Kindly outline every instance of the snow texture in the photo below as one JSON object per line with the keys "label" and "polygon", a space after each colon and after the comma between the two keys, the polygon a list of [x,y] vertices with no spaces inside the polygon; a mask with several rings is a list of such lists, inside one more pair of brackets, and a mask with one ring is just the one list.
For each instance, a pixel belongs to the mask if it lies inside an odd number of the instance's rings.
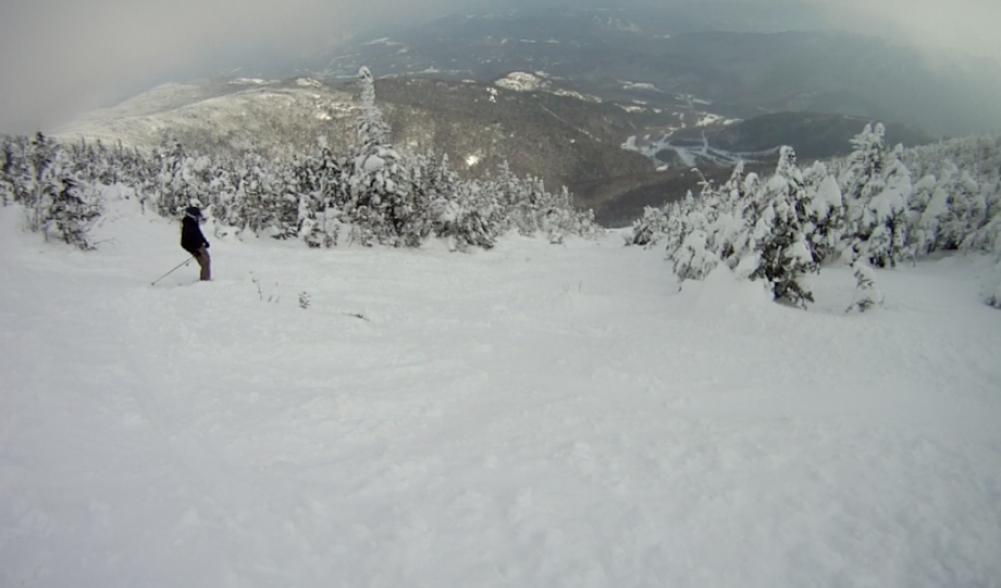
{"label": "snow texture", "polygon": [[200,284],[188,266],[152,288],[149,283],[180,260],[176,227],[120,202],[96,230],[100,248],[87,254],[18,230],[18,210],[0,207],[0,563],[0,587],[459,586],[967,587],[997,585],[1001,568],[1001,314],[977,300],[976,278],[993,260],[958,255],[878,274],[891,306],[866,317],[842,313],[853,297],[851,269],[834,267],[813,281],[816,303],[808,313],[774,304],[761,282],[737,281],[725,266],[679,289],[658,251],[621,247],[622,234],[597,243],[570,239],[561,247],[512,235],[490,250],[461,256],[440,248],[311,250],[272,240],[213,240],[214,282]]}

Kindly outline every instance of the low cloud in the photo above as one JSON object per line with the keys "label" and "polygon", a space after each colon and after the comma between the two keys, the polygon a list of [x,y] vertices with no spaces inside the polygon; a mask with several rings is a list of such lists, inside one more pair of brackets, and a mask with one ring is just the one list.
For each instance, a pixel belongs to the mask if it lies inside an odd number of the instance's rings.
{"label": "low cloud", "polygon": [[[131,0],[0,0],[0,132],[28,132],[54,129],[86,111],[126,97],[159,82],[215,72],[241,61],[257,61],[315,51],[376,23],[428,20],[446,11],[507,9],[515,3],[484,0],[414,0],[401,9],[399,0],[294,0],[247,2],[236,0],[181,0],[142,2]],[[931,49],[947,48],[1001,58],[1001,38],[992,29],[1001,19],[1001,2],[994,0],[798,0],[816,5],[839,27],[874,33]]]}
{"label": "low cloud", "polygon": [[1001,22],[1001,1],[992,0],[806,0],[818,6],[827,14],[829,21],[837,27],[877,35],[920,48],[933,55],[945,52],[1001,60],[1001,36],[997,32],[997,23]]}
{"label": "low cloud", "polygon": [[0,132],[30,132],[36,129],[49,130],[86,111],[174,76],[188,77],[212,72],[240,61],[292,55],[331,44],[372,23],[432,15],[458,3],[445,0],[420,0],[401,12],[395,0],[293,0],[250,2],[235,0],[179,0],[147,2],[128,0],[0,0]]}

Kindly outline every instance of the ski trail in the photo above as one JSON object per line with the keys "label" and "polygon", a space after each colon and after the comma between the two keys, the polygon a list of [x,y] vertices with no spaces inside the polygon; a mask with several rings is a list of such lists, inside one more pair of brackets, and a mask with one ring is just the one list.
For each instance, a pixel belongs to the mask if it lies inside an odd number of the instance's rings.
{"label": "ski trail", "polygon": [[[218,242],[219,280],[198,284],[190,272],[153,289],[137,278],[150,265],[171,267],[174,252],[121,250],[84,257],[42,249],[1,265],[0,334],[0,388],[0,585],[187,586],[685,586],[987,586],[1000,575],[1001,455],[997,431],[1001,315],[973,300],[972,270],[961,263],[879,273],[889,306],[867,317],[843,316],[853,285],[849,271],[832,270],[817,278],[818,304],[806,313],[777,306],[752,285],[711,279],[677,289],[658,252],[578,244],[560,248],[512,238],[491,251],[457,257],[441,251],[345,250],[314,252],[267,243]],[[299,291],[311,294],[311,308],[298,308]],[[372,320],[343,316],[356,310]]]}
{"label": "ski trail", "polygon": [[[276,586],[286,585],[290,568],[308,576],[311,569],[309,540],[297,529],[294,520],[282,515],[281,509],[289,506],[268,491],[274,484],[259,484],[260,480],[233,465],[223,454],[226,449],[211,433],[221,424],[204,416],[203,411],[226,410],[219,405],[226,401],[215,393],[214,379],[221,375],[204,371],[183,348],[200,345],[197,338],[174,311],[170,302],[171,294],[144,288],[133,290],[124,298],[118,310],[129,329],[128,361],[142,381],[131,390],[144,419],[151,423],[162,451],[171,459],[176,488],[165,491],[181,495],[189,505],[185,521],[192,530],[196,550],[215,554],[210,559],[213,567],[219,568],[215,576],[240,586],[263,579]],[[291,567],[282,569],[271,565],[277,561]],[[225,350],[217,350],[215,360],[221,354],[225,360]],[[206,354],[203,361],[212,363],[213,357]]]}

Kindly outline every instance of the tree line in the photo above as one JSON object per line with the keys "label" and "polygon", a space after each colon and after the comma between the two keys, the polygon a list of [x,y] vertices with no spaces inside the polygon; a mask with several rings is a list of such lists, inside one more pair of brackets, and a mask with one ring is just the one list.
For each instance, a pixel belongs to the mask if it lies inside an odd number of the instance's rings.
{"label": "tree line", "polygon": [[[317,249],[351,242],[416,247],[430,237],[449,238],[456,249],[491,248],[499,236],[513,230],[559,242],[569,235],[592,236],[600,232],[590,211],[577,210],[568,191],[548,192],[540,179],[515,176],[505,163],[484,178],[462,180],[443,155],[398,151],[390,141],[390,129],[376,103],[372,74],[364,67],[359,72],[361,95],[355,142],[347,154],[335,154],[321,142],[313,152],[272,160],[251,152],[241,157],[212,156],[191,151],[169,139],[152,152],[83,141],[63,145],[39,133],[34,138],[0,136],[0,197],[4,206],[17,205],[25,209],[25,228],[85,249],[94,247],[88,231],[100,219],[108,187],[123,187],[147,209],[176,220],[188,205],[199,205],[220,231],[297,240]],[[956,139],[911,149],[887,146],[883,124],[868,125],[852,140],[853,152],[848,157],[801,167],[792,148],[783,146],[774,174],[764,178],[737,165],[728,181],[719,186],[703,180],[699,194],[646,211],[632,227],[631,243],[646,246],[663,245],[679,279],[701,279],[721,264],[749,279],[766,281],[777,300],[804,308],[814,298],[804,277],[832,264],[849,264],[855,269],[861,310],[875,302],[875,275],[869,267],[891,267],[944,251],[978,251],[1001,255],[1001,138]],[[1001,307],[1001,278],[998,287],[986,295],[988,303]]]}
{"label": "tree line", "polygon": [[540,179],[515,176],[506,164],[484,177],[465,181],[451,168],[447,156],[399,151],[390,142],[390,128],[375,103],[375,88],[370,70],[360,69],[361,96],[356,139],[348,154],[334,154],[322,141],[313,153],[295,154],[285,159],[267,159],[253,152],[237,158],[199,154],[168,138],[149,155],[134,149],[82,141],[64,145],[40,133],[33,137],[0,137],[0,195],[4,205],[21,205],[26,211],[26,228],[86,249],[94,246],[87,233],[103,212],[103,194],[109,186],[126,186],[144,207],[168,218],[179,218],[186,206],[197,205],[224,230],[283,239],[299,239],[311,247],[331,247],[348,242],[416,247],[430,237],[450,238],[457,249],[492,247],[498,236],[514,229],[525,235],[543,234],[552,242],[560,242],[568,235],[591,236],[599,232],[591,211],[577,210],[568,191],[548,192]]}

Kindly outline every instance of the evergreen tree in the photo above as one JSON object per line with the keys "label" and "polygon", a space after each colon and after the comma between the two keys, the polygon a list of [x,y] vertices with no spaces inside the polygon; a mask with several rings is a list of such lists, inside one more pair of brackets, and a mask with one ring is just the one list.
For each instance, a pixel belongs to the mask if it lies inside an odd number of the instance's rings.
{"label": "evergreen tree", "polygon": [[376,241],[389,244],[415,246],[420,243],[420,235],[407,234],[411,215],[415,214],[412,196],[403,159],[389,142],[390,127],[384,120],[380,109],[376,106],[374,80],[369,69],[362,66],[358,75],[361,92],[360,112],[357,125],[357,143],[354,147],[348,179],[349,192],[351,196],[346,212],[358,231],[357,237],[364,245]]}
{"label": "evergreen tree", "polygon": [[14,201],[15,169],[15,160],[14,156],[13,145],[9,138],[5,136],[0,136],[0,195],[4,207],[8,206]]}
{"label": "evergreen tree", "polygon": [[48,232],[54,230],[59,238],[66,243],[87,251],[94,247],[89,238],[89,231],[100,217],[102,213],[102,205],[99,193],[93,185],[70,177],[63,177],[61,189],[53,195],[46,212],[44,231]]}
{"label": "evergreen tree", "polygon": [[495,201],[496,196],[489,186],[475,180],[456,184],[451,198],[439,198],[434,205],[435,232],[437,236],[450,239],[457,250],[464,251],[472,247],[488,249],[494,246],[497,235],[497,225],[492,222],[491,203]]}
{"label": "evergreen tree", "polygon": [[851,141],[856,150],[848,157],[848,164],[840,180],[848,205],[848,251],[852,259],[864,259],[880,267],[894,266],[907,252],[907,202],[913,190],[909,171],[900,159],[902,147],[889,151],[885,142],[885,129],[879,122],[875,126],[869,125]]}
{"label": "evergreen tree", "polygon": [[25,159],[28,166],[28,172],[25,192],[28,196],[24,203],[27,209],[28,228],[34,232],[44,231],[45,225],[45,210],[56,194],[62,191],[63,187],[56,169],[56,143],[38,131],[31,143]]}
{"label": "evergreen tree", "polygon": [[720,196],[703,176],[698,201],[688,193],[684,202],[685,214],[681,217],[680,232],[674,239],[675,246],[669,249],[668,256],[673,263],[674,272],[679,280],[701,280],[717,266],[719,259],[713,238],[715,228],[714,224],[719,215],[721,200]]}
{"label": "evergreen tree", "polygon": [[810,198],[806,191],[802,174],[796,164],[795,152],[791,147],[785,146],[780,149],[780,157],[775,175],[763,186],[757,199],[760,203],[759,217],[753,230],[754,251],[757,255],[756,266],[750,277],[754,279],[763,279],[769,282],[776,300],[805,308],[807,302],[813,302],[813,297],[803,280],[807,273],[819,271],[819,265],[808,235],[812,225],[810,218]]}
{"label": "evergreen tree", "polygon": [[846,312],[857,312],[861,313],[882,305],[884,300],[883,295],[876,286],[876,275],[873,269],[863,262],[859,260],[853,267],[856,280],[856,290],[852,302],[846,310]]}
{"label": "evergreen tree", "polygon": [[866,203],[861,216],[861,222],[856,225],[856,238],[866,235],[864,243],[857,243],[853,246],[865,259],[879,267],[893,267],[904,258],[908,251],[907,228],[907,202],[913,190],[909,172],[899,158],[900,149],[899,145],[889,156],[882,179],[883,190]]}
{"label": "evergreen tree", "polygon": [[631,228],[632,234],[627,240],[628,245],[640,245],[648,248],[657,244],[664,236],[667,229],[666,225],[671,214],[673,203],[667,203],[662,208],[645,207],[642,217],[635,221]]}
{"label": "evergreen tree", "polygon": [[813,229],[808,231],[811,245],[819,264],[837,258],[842,244],[846,213],[841,191],[834,176],[820,173],[821,170],[826,171],[825,165],[819,163],[813,167],[815,171],[814,182],[818,178],[823,178],[815,185],[809,187],[811,196],[810,209],[810,220],[813,225]]}
{"label": "evergreen tree", "polygon": [[94,186],[74,174],[74,162],[69,151],[62,148],[52,140],[39,132],[31,142],[25,159],[29,173],[22,179],[27,182],[23,192],[30,196],[22,203],[26,206],[28,230],[41,233],[46,239],[53,235],[66,243],[86,250],[92,248],[87,234],[102,212],[99,194]]}
{"label": "evergreen tree", "polygon": [[748,204],[749,196],[753,194],[756,188],[757,176],[753,174],[745,174],[744,162],[738,162],[728,180],[719,190],[716,219],[712,228],[714,249],[720,260],[726,263],[731,269],[735,268],[746,247],[744,240],[747,227],[744,216],[744,209]]}
{"label": "evergreen tree", "polygon": [[909,250],[912,257],[920,257],[926,255],[935,248],[941,221],[940,217],[944,216],[947,196],[938,189],[938,181],[934,174],[927,174],[915,184],[908,205],[907,220],[910,245]]}
{"label": "evergreen tree", "polygon": [[170,218],[180,218],[184,209],[191,205],[206,207],[213,199],[210,189],[213,173],[213,161],[208,157],[189,153],[179,141],[167,140],[162,151],[158,152],[160,157],[159,166],[159,194],[157,202],[157,209],[160,215]]}

